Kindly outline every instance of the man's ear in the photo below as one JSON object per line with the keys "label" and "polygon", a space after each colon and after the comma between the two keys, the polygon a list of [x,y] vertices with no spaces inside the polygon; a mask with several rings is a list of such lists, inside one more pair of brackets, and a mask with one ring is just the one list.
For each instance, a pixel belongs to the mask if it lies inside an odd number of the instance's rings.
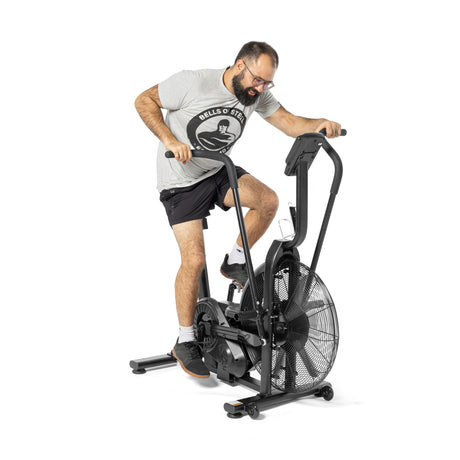
{"label": "man's ear", "polygon": [[239,73],[245,68],[245,64],[243,60],[242,59],[238,59],[235,64],[235,68],[238,72]]}

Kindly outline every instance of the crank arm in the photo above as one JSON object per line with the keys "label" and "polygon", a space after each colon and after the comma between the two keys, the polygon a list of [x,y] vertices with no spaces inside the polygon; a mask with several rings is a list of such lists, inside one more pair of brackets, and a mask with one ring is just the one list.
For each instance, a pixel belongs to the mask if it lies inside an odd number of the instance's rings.
{"label": "crank arm", "polygon": [[256,335],[236,328],[217,325],[213,324],[211,328],[212,333],[213,333],[219,337],[235,341],[242,341],[254,347],[262,346],[262,342],[260,338]]}

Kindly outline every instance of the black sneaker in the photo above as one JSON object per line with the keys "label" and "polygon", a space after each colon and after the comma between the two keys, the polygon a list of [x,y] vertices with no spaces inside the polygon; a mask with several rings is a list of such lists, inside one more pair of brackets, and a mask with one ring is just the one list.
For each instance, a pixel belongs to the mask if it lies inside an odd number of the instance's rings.
{"label": "black sneaker", "polygon": [[181,343],[177,341],[172,351],[173,356],[177,359],[184,371],[190,375],[197,378],[208,378],[210,375],[209,371],[203,362],[202,359],[200,350],[196,341],[185,342]]}
{"label": "black sneaker", "polygon": [[221,272],[223,276],[230,279],[235,281],[239,284],[242,289],[248,280],[248,276],[246,268],[246,264],[228,264],[228,259],[229,255],[226,254],[224,261],[221,267]]}

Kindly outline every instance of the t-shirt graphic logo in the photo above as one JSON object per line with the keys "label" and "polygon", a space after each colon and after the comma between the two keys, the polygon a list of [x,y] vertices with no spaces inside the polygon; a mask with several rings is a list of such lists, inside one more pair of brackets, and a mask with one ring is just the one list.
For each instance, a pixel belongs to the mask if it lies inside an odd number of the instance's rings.
{"label": "t-shirt graphic logo", "polygon": [[225,147],[235,142],[236,138],[236,135],[228,131],[231,122],[227,119],[221,119],[218,123],[217,130],[210,132],[204,131],[198,134],[197,137],[200,143],[208,150],[217,150]]}
{"label": "t-shirt graphic logo", "polygon": [[193,147],[198,150],[205,150],[223,153],[227,152],[239,138],[243,132],[246,121],[246,117],[242,111],[236,108],[222,107],[215,107],[207,110],[197,115],[191,119],[187,126],[187,134]]}

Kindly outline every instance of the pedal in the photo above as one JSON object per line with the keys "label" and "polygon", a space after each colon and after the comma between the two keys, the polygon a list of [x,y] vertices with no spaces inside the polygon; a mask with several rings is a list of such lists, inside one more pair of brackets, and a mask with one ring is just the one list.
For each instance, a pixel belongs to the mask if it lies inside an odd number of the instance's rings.
{"label": "pedal", "polygon": [[232,302],[233,302],[233,300],[235,291],[236,289],[238,293],[241,293],[242,289],[240,285],[236,281],[232,281],[229,286],[228,290],[227,301]]}

